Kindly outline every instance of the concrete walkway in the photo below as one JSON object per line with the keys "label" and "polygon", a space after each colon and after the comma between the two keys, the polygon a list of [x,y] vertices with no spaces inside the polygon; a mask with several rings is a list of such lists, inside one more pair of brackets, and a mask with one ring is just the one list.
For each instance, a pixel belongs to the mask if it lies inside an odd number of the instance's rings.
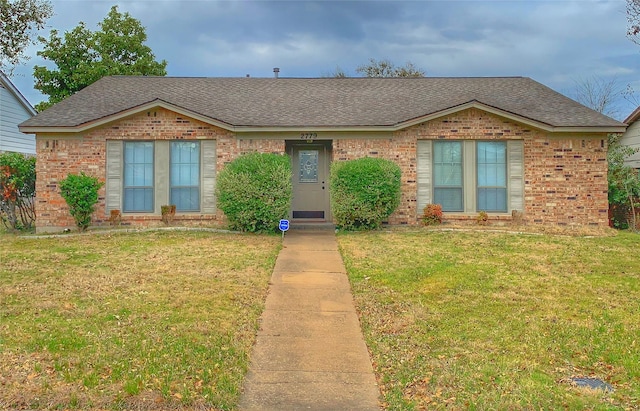
{"label": "concrete walkway", "polygon": [[294,230],[286,233],[283,249],[277,259],[261,323],[240,402],[239,410],[380,410],[378,400],[379,392],[354,306],[349,284],[333,231]]}

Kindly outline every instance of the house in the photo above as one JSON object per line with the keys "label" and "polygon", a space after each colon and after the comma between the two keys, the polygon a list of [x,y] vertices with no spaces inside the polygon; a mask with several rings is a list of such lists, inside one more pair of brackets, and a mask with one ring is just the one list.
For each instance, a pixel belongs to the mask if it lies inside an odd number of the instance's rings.
{"label": "house", "polygon": [[640,169],[640,122],[637,121],[640,119],[640,107],[639,107],[631,113],[623,122],[629,126],[620,141],[620,144],[632,147],[638,151],[626,159],[625,163],[630,166],[636,169]]}
{"label": "house", "polygon": [[111,210],[120,210],[124,223],[141,226],[159,224],[161,205],[176,204],[176,220],[184,224],[215,224],[224,218],[216,207],[215,186],[217,172],[239,155],[254,151],[290,154],[292,163],[294,196],[290,217],[293,223],[305,221],[332,221],[328,177],[330,163],[366,156],[387,158],[396,162],[402,169],[402,201],[388,223],[416,225],[425,204],[441,203],[447,220],[474,220],[479,211],[486,211],[492,220],[509,221],[514,212],[528,224],[607,226],[607,133],[624,132],[626,125],[591,110],[527,77],[473,78],[189,78],[116,76],[104,78],[20,125],[22,132],[37,134],[37,231],[55,231],[74,225],[59,192],[58,182],[70,173],[84,172],[104,180],[93,225],[107,224]]}
{"label": "house", "polygon": [[24,121],[36,115],[36,111],[2,71],[0,71],[0,152],[16,152],[31,155],[35,155],[35,135],[24,134],[19,131],[18,125]]}

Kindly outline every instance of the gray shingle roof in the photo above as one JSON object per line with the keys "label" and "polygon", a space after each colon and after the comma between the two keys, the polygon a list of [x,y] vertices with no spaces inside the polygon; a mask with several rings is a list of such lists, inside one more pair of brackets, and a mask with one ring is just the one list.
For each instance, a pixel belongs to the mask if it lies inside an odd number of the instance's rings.
{"label": "gray shingle roof", "polygon": [[622,123],[591,110],[531,79],[519,77],[483,78],[260,78],[197,78],[113,76],[104,78],[22,124],[21,127],[74,127],[105,118],[154,101],[160,100],[211,119],[236,127],[358,127],[394,126],[404,122],[430,115],[473,101],[553,127],[622,127]]}

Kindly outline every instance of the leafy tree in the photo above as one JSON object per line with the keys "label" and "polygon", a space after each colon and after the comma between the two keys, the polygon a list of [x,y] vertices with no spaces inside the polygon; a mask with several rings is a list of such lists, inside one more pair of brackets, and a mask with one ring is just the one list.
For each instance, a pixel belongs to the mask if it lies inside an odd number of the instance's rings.
{"label": "leafy tree", "polygon": [[104,184],[95,177],[89,176],[82,172],[78,175],[70,174],[64,179],[60,181],[60,187],[61,195],[64,199],[69,207],[70,214],[73,216],[77,226],[80,231],[86,230],[89,226],[91,222],[91,216],[95,209],[95,205],[98,201],[98,191]]}
{"label": "leafy tree", "polygon": [[637,170],[626,164],[624,160],[639,150],[626,146],[620,144],[622,134],[611,134],[609,137],[609,146],[607,155],[608,163],[608,197],[610,206],[614,211],[614,223],[617,228],[625,228],[629,223],[627,220],[627,210],[631,211],[631,224],[633,229],[637,228],[636,213],[637,201],[640,196],[640,179]]}
{"label": "leafy tree", "polygon": [[29,45],[34,43],[33,41],[34,31],[42,29],[47,21],[53,14],[53,10],[49,0],[0,0],[0,70],[8,69],[10,75],[15,66],[29,59],[29,57],[24,52]]}
{"label": "leafy tree", "polygon": [[15,230],[24,229],[31,229],[35,220],[35,205],[34,201],[35,193],[36,172],[35,167],[36,161],[35,157],[28,157],[20,153],[12,153],[8,152],[0,154],[0,219],[6,228]]}
{"label": "leafy tree", "polygon": [[398,67],[388,59],[384,59],[379,61],[371,57],[369,64],[358,66],[355,71],[367,77],[424,77],[425,73],[424,70],[417,68],[412,62],[407,62],[405,66],[401,67]]}
{"label": "leafy tree", "polygon": [[157,62],[151,49],[144,44],[147,38],[145,29],[141,22],[126,13],[119,13],[117,6],[113,6],[107,16],[99,25],[101,29],[93,33],[82,21],[71,32],[65,32],[63,40],[56,30],[52,30],[49,39],[39,37],[45,48],[36,54],[56,64],[57,69],[51,70],[44,66],[34,66],[35,87],[50,99],[37,105],[36,109],[43,110],[84,88],[103,77],[110,75],[145,75],[162,76],[166,75],[166,61]]}
{"label": "leafy tree", "polygon": [[[614,225],[619,228],[624,228],[628,225],[627,218],[627,210],[631,211],[633,228],[636,228],[636,202],[640,194],[640,178],[636,170],[625,164],[625,160],[638,150],[621,144],[622,134],[611,134],[607,137],[609,141],[607,154],[608,168],[608,197],[610,209],[614,212]],[[618,89],[616,80],[605,80],[599,77],[576,82],[576,100],[588,107],[603,114],[612,116],[617,113],[614,103],[616,94],[625,94]]]}

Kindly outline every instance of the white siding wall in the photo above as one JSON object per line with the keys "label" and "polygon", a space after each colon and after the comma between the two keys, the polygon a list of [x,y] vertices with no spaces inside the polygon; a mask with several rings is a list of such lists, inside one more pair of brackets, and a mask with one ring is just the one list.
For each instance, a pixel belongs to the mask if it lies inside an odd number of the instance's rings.
{"label": "white siding wall", "polygon": [[28,154],[35,154],[35,135],[21,133],[18,129],[18,125],[32,116],[11,92],[0,85],[0,152],[7,151],[18,152]]}
{"label": "white siding wall", "polygon": [[[621,144],[629,146],[635,149],[640,149],[640,121],[636,121],[631,125],[627,129],[621,141]],[[640,150],[629,158],[626,162],[628,165],[634,168],[640,168]]]}

